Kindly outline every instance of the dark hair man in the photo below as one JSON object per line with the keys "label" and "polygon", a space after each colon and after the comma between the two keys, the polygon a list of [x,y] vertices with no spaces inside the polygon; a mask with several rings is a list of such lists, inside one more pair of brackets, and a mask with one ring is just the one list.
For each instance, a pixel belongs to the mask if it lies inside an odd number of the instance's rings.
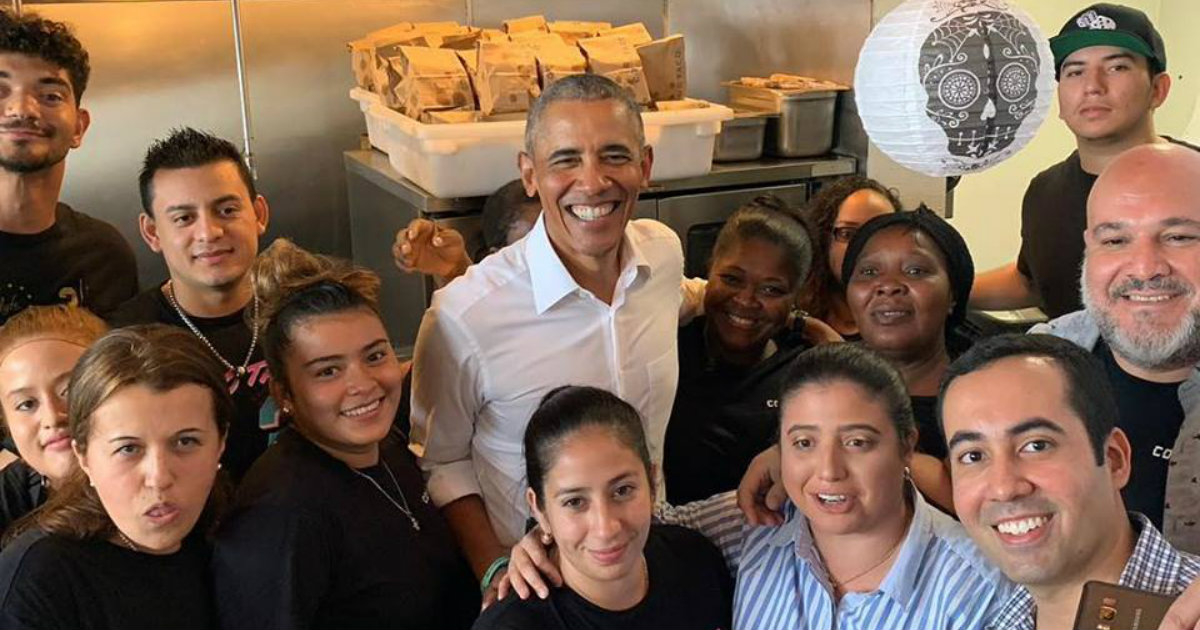
{"label": "dark hair man", "polygon": [[561,80],[546,90],[529,113],[519,166],[526,195],[539,197],[543,211],[526,238],[470,267],[465,274],[436,293],[417,338],[413,367],[412,446],[428,475],[429,496],[442,508],[479,577],[490,583],[503,563],[508,547],[522,535],[527,514],[521,439],[532,410],[547,391],[564,384],[599,386],[619,394],[643,414],[652,458],[661,464],[663,440],[678,376],[676,340],[683,262],[679,238],[667,227],[652,221],[630,221],[638,196],[650,177],[652,152],[646,144],[639,108],[619,85],[598,75],[577,75]]}
{"label": "dark hair man", "polygon": [[1123,151],[1143,144],[1180,142],[1156,133],[1153,113],[1167,98],[1171,84],[1163,40],[1144,12],[1120,5],[1101,3],[1085,8],[1070,19],[1050,42],[1056,66],[1060,117],[1076,138],[1077,148],[1068,158],[1037,175],[1028,186],[1022,206],[1021,247],[1017,261],[978,276],[972,293],[972,307],[988,309],[1008,309],[1039,305],[1052,319],[1082,308],[1077,283],[1085,245],[1082,236],[1086,223],[1086,203],[1091,188],[1104,168]]}
{"label": "dark hair man", "polygon": [[956,512],[977,545],[1018,587],[987,627],[1021,630],[1071,628],[1085,582],[1096,580],[1172,596],[1180,595],[1200,574],[1200,559],[1173,548],[1145,516],[1127,509],[1120,493],[1131,475],[1131,443],[1116,425],[1118,411],[1101,364],[1085,350],[1065,340],[1045,335],[1006,335],[983,340],[952,364],[941,387],[940,416],[947,438]]}
{"label": "dark hair man", "polygon": [[27,306],[63,303],[80,305],[102,313],[110,310],[137,292],[137,268],[131,248],[113,226],[76,211],[59,200],[69,150],[79,147],[90,122],[89,112],[80,105],[89,75],[88,53],[66,25],[29,14],[18,16],[0,9],[0,324]]}
{"label": "dark hair man", "polygon": [[164,323],[188,329],[200,339],[223,368],[239,413],[229,431],[223,462],[235,478],[240,478],[267,445],[268,430],[275,428],[273,407],[261,412],[268,399],[269,374],[256,334],[249,323],[257,318],[249,272],[270,215],[266,199],[256,191],[251,175],[237,148],[225,139],[185,127],[150,145],[138,180],[144,212],[139,215],[139,230],[148,247],[162,255],[171,277],[162,285],[146,290],[108,317],[113,326],[153,323]]}

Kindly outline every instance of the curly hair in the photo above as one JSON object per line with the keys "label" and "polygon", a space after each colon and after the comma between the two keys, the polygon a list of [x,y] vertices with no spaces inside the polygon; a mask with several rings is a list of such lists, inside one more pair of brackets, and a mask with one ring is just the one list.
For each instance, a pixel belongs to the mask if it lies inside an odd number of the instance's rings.
{"label": "curly hair", "polygon": [[828,262],[834,229],[841,206],[850,196],[861,190],[871,190],[883,195],[896,212],[902,210],[902,205],[896,193],[874,179],[855,175],[840,178],[823,186],[809,202],[806,213],[815,236],[813,243],[813,265],[807,284],[801,294],[801,308],[818,319],[826,319],[832,307],[830,296],[841,292],[842,288]]}
{"label": "curly hair", "polygon": [[264,356],[273,379],[287,388],[283,357],[291,342],[293,328],[308,317],[364,308],[379,316],[378,298],[381,284],[378,274],[343,260],[306,251],[285,238],[278,238],[258,256],[250,272],[254,294],[260,301],[260,321],[249,323],[260,326]]}
{"label": "curly hair", "polygon": [[0,52],[21,54],[42,59],[67,71],[78,107],[86,89],[90,73],[89,55],[67,24],[46,19],[32,13],[16,15],[10,10],[3,8],[0,12]]}

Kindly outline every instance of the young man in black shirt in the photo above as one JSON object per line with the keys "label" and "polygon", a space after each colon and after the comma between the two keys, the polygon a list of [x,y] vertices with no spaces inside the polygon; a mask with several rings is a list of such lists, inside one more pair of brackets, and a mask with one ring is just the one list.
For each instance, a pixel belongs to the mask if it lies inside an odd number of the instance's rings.
{"label": "young man in black shirt", "polygon": [[90,72],[87,53],[66,25],[30,15],[16,16],[0,10],[0,325],[26,306],[61,303],[77,304],[98,312],[107,312],[137,292],[136,262],[129,246],[113,226],[78,212],[58,201],[65,172],[65,158],[70,150],[79,147],[91,120],[88,111],[79,106]]}
{"label": "young man in black shirt", "polygon": [[1091,350],[1104,363],[1120,412],[1117,424],[1130,439],[1132,460],[1130,480],[1122,492],[1128,507],[1149,517],[1175,546],[1193,553],[1200,550],[1200,439],[1200,369],[1200,216],[1200,153],[1174,144],[1155,144],[1133,148],[1113,161],[1097,180],[1088,204],[1088,229],[1084,236],[1087,245],[1081,282],[1085,309],[1034,328],[1031,332],[1055,334]]}
{"label": "young man in black shirt", "polygon": [[1017,261],[977,276],[971,297],[972,307],[994,310],[1040,306],[1051,319],[1080,309],[1079,271],[1083,256],[1087,198],[1099,173],[1123,151],[1143,144],[1181,142],[1156,134],[1153,113],[1166,99],[1171,85],[1162,38],[1144,13],[1132,8],[1102,3],[1086,8],[1071,18],[1051,41],[1056,70],[1060,116],[1077,139],[1077,151],[1035,177],[1027,189],[1022,206],[1021,247]]}
{"label": "young man in black shirt", "polygon": [[268,403],[269,373],[256,335],[249,322],[255,320],[257,306],[250,283],[249,270],[257,254],[259,237],[266,231],[269,215],[267,200],[256,192],[253,179],[237,148],[226,140],[186,127],[153,144],[147,153],[139,180],[144,213],[138,217],[142,237],[152,250],[163,255],[171,278],[165,283],[144,292],[120,307],[108,319],[114,327],[151,323],[163,323],[189,329],[208,349],[214,360],[222,364],[239,413],[231,426],[222,462],[235,479],[239,479],[267,446],[269,433],[274,427],[274,407]]}

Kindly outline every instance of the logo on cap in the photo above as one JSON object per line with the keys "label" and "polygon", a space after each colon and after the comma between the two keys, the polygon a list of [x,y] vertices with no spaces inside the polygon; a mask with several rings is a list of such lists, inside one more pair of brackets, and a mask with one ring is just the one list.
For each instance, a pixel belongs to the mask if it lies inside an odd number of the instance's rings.
{"label": "logo on cap", "polygon": [[1116,30],[1117,26],[1115,21],[1112,18],[1098,14],[1095,10],[1090,10],[1080,16],[1076,21],[1077,25],[1081,28],[1093,30]]}

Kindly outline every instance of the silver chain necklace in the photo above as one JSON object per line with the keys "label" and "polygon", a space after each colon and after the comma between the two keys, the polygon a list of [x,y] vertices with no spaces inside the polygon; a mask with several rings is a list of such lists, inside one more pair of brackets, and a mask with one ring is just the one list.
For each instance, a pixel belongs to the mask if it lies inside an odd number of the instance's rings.
{"label": "silver chain necklace", "polygon": [[176,298],[172,281],[168,281],[166,287],[169,301],[179,317],[190,330],[228,370],[236,373],[239,378],[246,374],[248,366],[257,344],[258,334],[259,306],[259,300],[255,294],[253,298],[252,340],[244,361],[241,366],[234,366],[220,354],[209,340],[188,317],[180,306]]}
{"label": "silver chain necklace", "polygon": [[123,532],[118,529],[117,534],[119,539],[123,544],[125,546],[132,551],[139,552],[138,548]]}
{"label": "silver chain necklace", "polygon": [[391,503],[409,519],[412,526],[415,531],[420,531],[420,524],[410,509],[405,495],[390,468],[381,458],[380,463],[391,479],[395,488],[399,494],[402,504],[393,499],[373,477],[352,467],[350,469],[355,474],[367,480]]}

